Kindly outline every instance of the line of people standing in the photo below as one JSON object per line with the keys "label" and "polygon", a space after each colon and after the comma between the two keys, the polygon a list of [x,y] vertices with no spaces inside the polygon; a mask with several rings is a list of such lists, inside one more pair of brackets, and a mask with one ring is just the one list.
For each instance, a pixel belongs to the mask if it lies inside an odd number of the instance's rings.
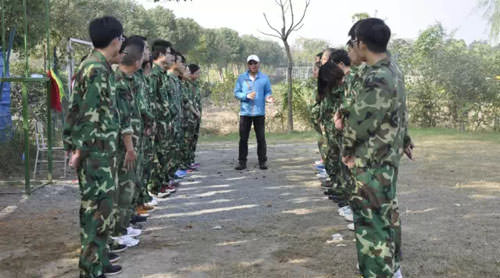
{"label": "line of people standing", "polygon": [[323,162],[318,168],[324,167],[327,178],[323,185],[327,188],[326,193],[340,207],[338,213],[353,222],[348,227],[355,232],[359,272],[366,278],[402,278],[400,265],[401,257],[401,227],[396,193],[398,170],[403,152],[412,160],[413,144],[409,136],[407,127],[408,117],[403,75],[387,50],[391,32],[383,20],[376,18],[368,18],[356,22],[348,33],[350,39],[346,44],[347,51],[343,49],[327,49],[316,57],[316,68],[314,72],[318,79],[318,92],[316,101],[311,110],[312,123],[321,136],[318,144]]}
{"label": "line of people standing", "polygon": [[[201,119],[201,97],[198,82],[200,67],[194,64],[186,65],[185,57],[173,48],[170,42],[160,39],[153,41],[150,51],[146,38],[139,36],[124,37],[122,24],[114,17],[106,16],[90,21],[89,34],[95,49],[81,63],[74,77],[73,93],[71,97],[63,134],[64,147],[70,154],[70,165],[77,170],[81,198],[80,219],[81,252],[79,262],[80,278],[101,278],[121,272],[121,266],[115,264],[121,257],[116,254],[138,244],[143,222],[147,220],[148,213],[157,205],[156,197],[164,198],[175,192],[181,178],[199,166],[194,160]],[[117,65],[114,71],[111,65]]]}

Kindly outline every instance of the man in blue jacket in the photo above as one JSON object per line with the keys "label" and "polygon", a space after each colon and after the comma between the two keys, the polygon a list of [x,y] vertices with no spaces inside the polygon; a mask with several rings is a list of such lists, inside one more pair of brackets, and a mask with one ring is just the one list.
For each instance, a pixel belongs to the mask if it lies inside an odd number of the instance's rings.
{"label": "man in blue jacket", "polygon": [[257,152],[259,163],[259,168],[263,170],[267,169],[267,163],[265,133],[265,102],[272,103],[274,100],[272,96],[271,85],[268,76],[259,71],[260,60],[257,55],[250,55],[247,59],[248,71],[240,75],[237,80],[234,91],[235,97],[240,100],[241,104],[240,109],[239,135],[240,133],[238,165],[234,168],[237,170],[242,170],[246,168],[248,149],[248,139],[251,127],[253,122],[257,140]]}

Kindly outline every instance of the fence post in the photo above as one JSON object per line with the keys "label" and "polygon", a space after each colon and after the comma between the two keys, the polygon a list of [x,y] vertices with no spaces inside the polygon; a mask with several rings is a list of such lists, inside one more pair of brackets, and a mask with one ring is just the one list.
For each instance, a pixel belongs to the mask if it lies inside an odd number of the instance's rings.
{"label": "fence post", "polygon": [[[52,150],[53,140],[52,141],[53,130],[51,110],[51,83],[50,78],[47,82],[47,127],[46,132],[47,130],[48,150],[48,183],[52,183],[53,171],[53,154]],[[47,48],[47,63],[48,67],[44,69],[46,72],[51,69],[50,48],[50,21],[49,6],[50,8],[49,0],[46,0],[46,27],[47,45],[46,50]]]}

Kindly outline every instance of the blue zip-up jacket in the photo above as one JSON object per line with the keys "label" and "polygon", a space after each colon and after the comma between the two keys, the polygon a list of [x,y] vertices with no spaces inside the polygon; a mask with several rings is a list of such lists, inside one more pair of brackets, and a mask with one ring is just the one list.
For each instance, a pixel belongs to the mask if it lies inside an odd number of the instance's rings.
{"label": "blue zip-up jacket", "polygon": [[[234,93],[235,97],[240,100],[241,104],[240,109],[240,116],[265,116],[265,98],[272,94],[271,85],[268,76],[264,74],[259,71],[256,76],[255,81],[251,81],[249,73],[248,71],[239,76],[236,82]],[[253,91],[257,92],[254,100],[249,99],[245,96]]]}

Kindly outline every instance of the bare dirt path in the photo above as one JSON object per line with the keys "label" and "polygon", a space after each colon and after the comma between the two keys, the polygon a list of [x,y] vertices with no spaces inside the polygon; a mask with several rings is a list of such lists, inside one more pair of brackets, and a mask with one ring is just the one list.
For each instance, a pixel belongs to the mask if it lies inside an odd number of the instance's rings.
{"label": "bare dirt path", "polygon": [[[236,145],[232,143],[201,144],[198,154],[202,167],[186,179],[175,195],[161,201],[147,223],[139,245],[122,253],[120,263],[125,269],[120,278],[228,277],[232,278],[317,277],[357,278],[353,234],[347,230],[345,221],[336,214],[336,206],[323,195],[311,164],[318,156],[314,142],[273,144],[268,147],[270,169],[265,172],[256,168],[255,146],[250,148],[249,170],[233,171],[236,155]],[[500,240],[497,233],[500,222],[500,149],[498,144],[484,142],[437,140],[418,141],[417,162],[404,162],[400,171],[399,193],[403,227],[403,272],[406,277],[500,277]],[[77,258],[79,245],[77,212],[79,206],[77,185],[73,183],[42,188],[29,198],[18,195],[0,195],[0,277],[77,277]],[[327,243],[333,233],[341,233],[345,239],[340,245]]]}

